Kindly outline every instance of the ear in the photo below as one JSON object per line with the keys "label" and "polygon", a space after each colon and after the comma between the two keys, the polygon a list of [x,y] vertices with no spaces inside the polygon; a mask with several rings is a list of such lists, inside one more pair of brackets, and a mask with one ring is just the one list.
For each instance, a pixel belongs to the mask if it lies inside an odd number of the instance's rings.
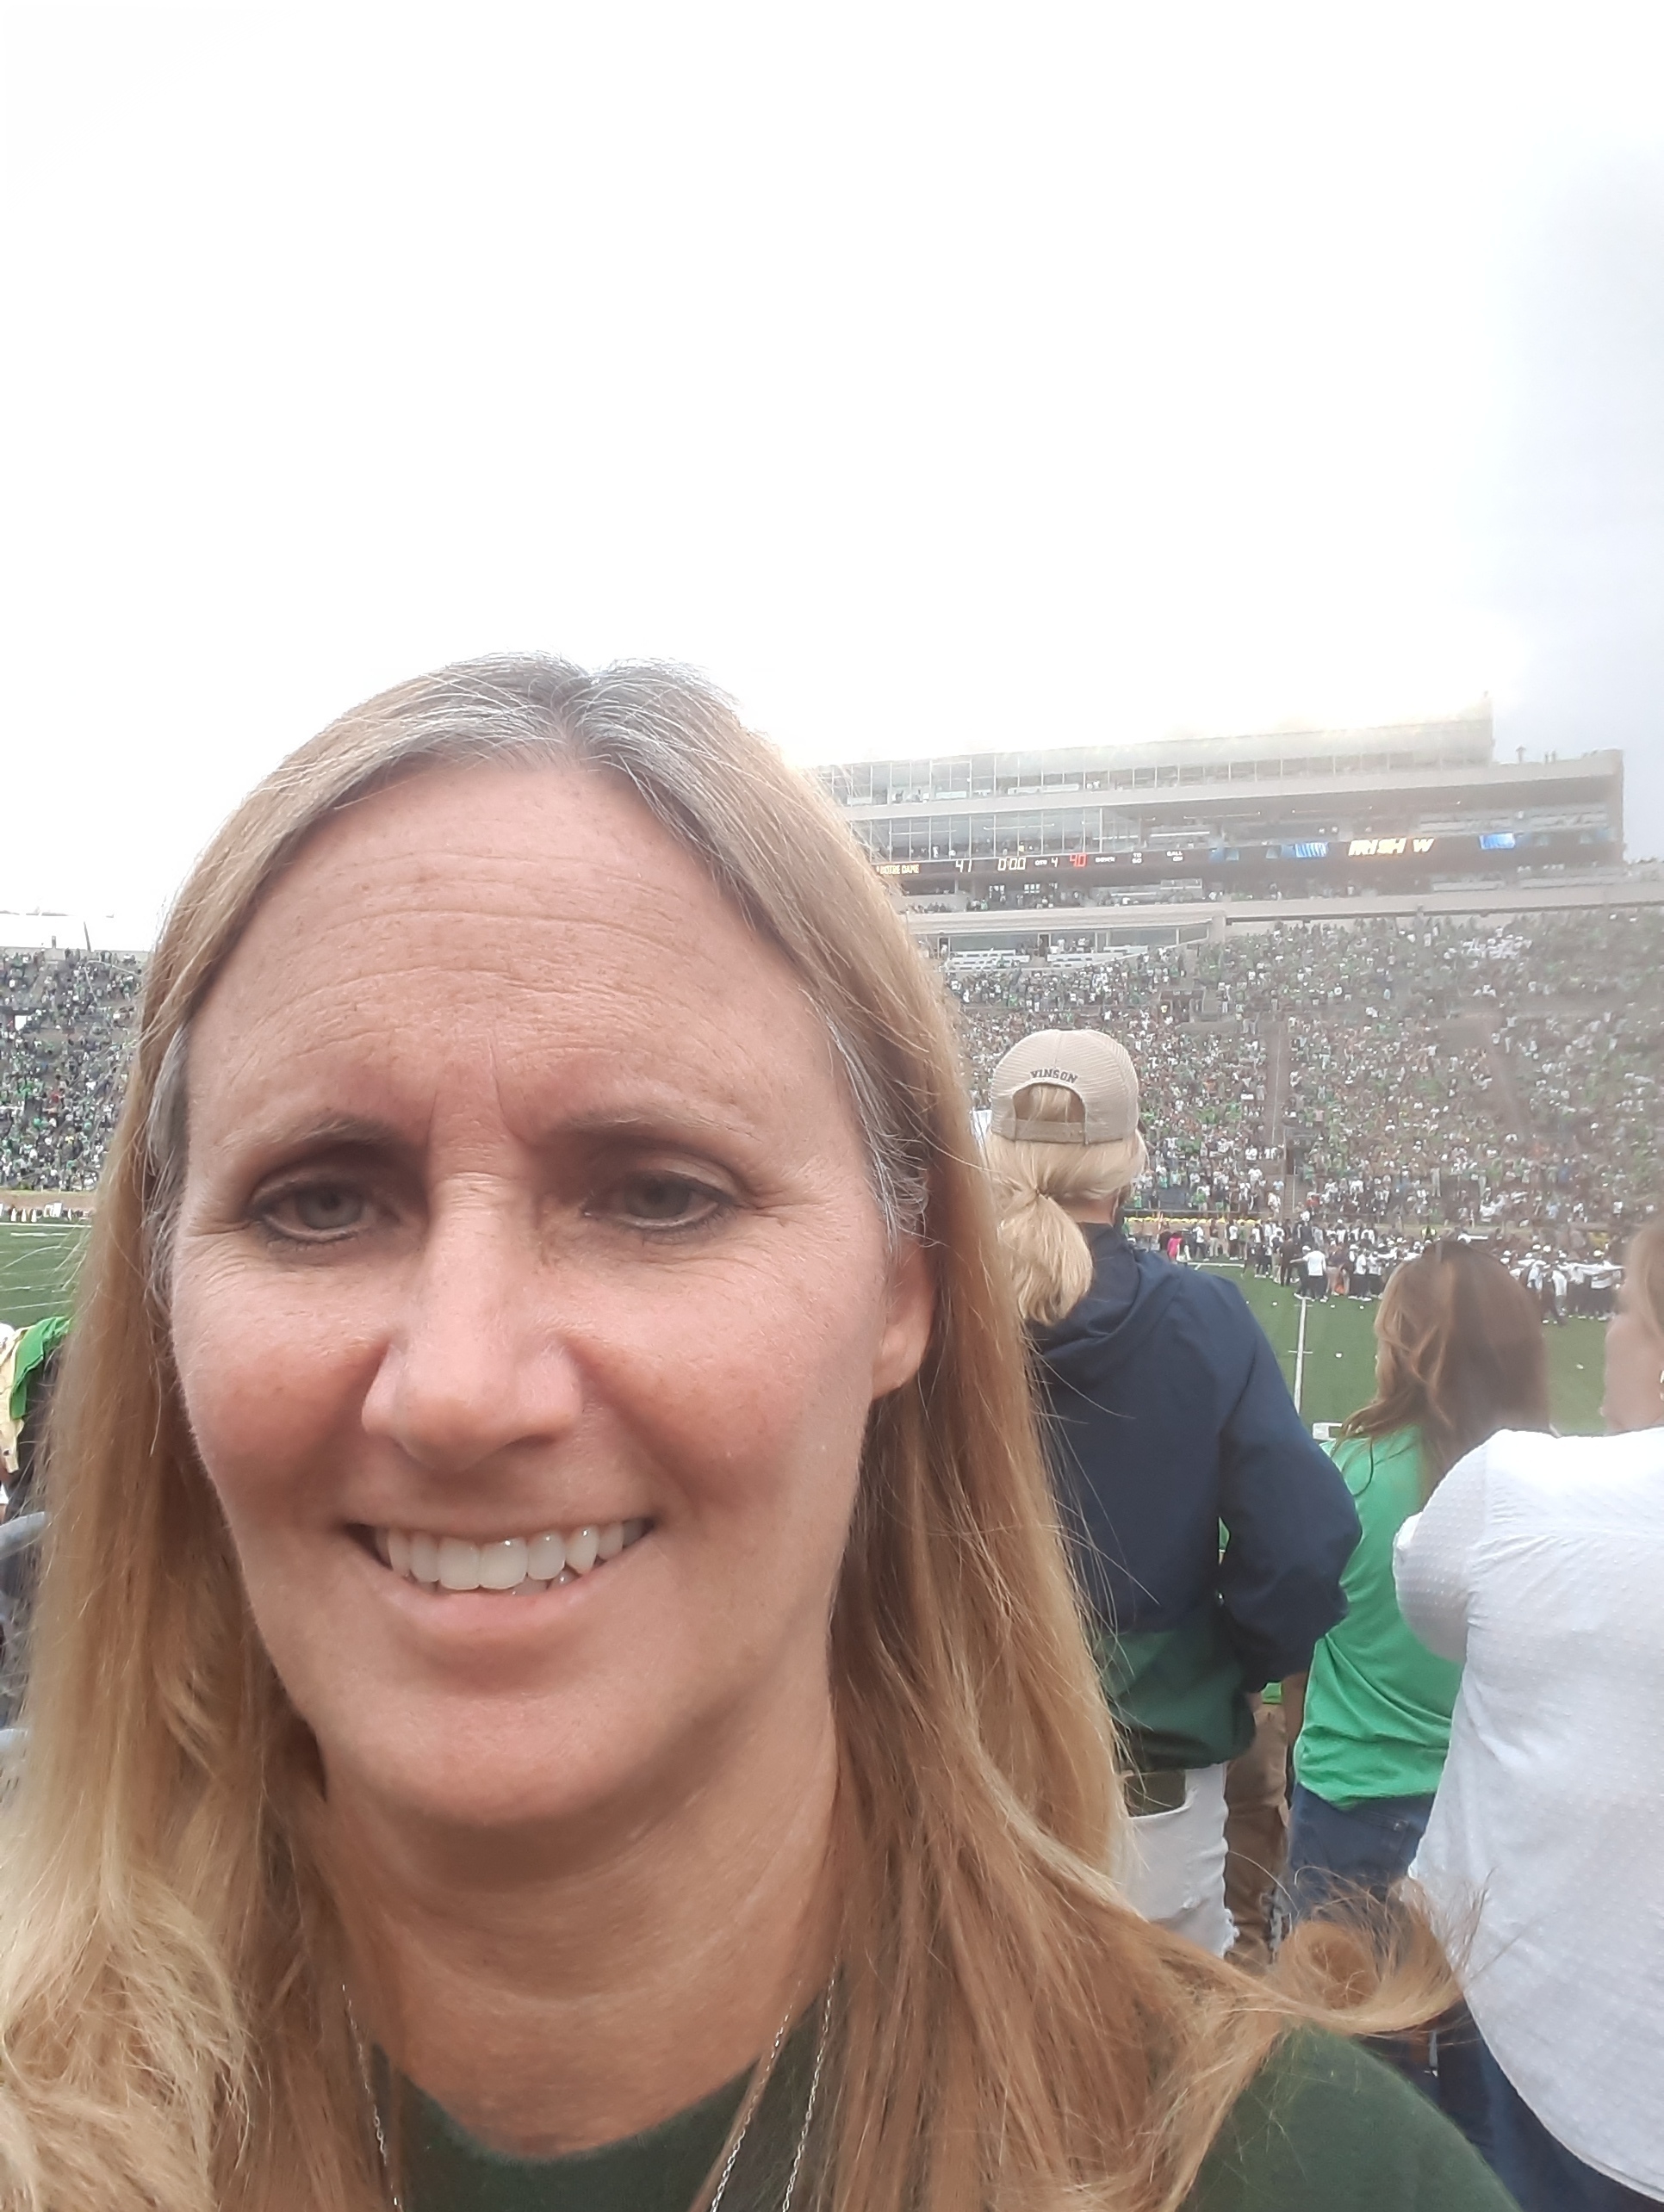
{"label": "ear", "polygon": [[875,1354],[872,1394],[874,1399],[899,1389],[916,1375],[925,1354],[934,1323],[935,1297],[934,1277],[922,1244],[911,1237],[903,1242],[892,1262],[890,1276],[887,1318]]}

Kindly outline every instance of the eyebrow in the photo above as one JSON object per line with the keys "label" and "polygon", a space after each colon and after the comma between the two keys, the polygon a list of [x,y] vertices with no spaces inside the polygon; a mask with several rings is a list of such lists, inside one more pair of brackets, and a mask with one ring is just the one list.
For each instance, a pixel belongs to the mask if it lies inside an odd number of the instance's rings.
{"label": "eyebrow", "polygon": [[[532,1140],[535,1149],[544,1149],[562,1139],[638,1138],[674,1142],[679,1138],[736,1134],[736,1117],[683,1106],[653,1111],[633,1106],[588,1111],[544,1127]],[[333,1148],[413,1152],[421,1145],[388,1121],[347,1114],[327,1114],[287,1127],[275,1126],[254,1132],[254,1141],[262,1149],[285,1151]]]}
{"label": "eyebrow", "polygon": [[547,1144],[557,1135],[581,1138],[632,1137],[660,1138],[697,1131],[714,1135],[730,1133],[734,1127],[734,1117],[723,1118],[711,1112],[684,1104],[655,1112],[630,1107],[593,1110],[564,1119],[537,1140]]}
{"label": "eyebrow", "polygon": [[274,1127],[254,1131],[255,1141],[260,1149],[279,1151],[336,1147],[345,1149],[411,1149],[410,1142],[389,1124],[369,1118],[345,1115],[330,1115],[289,1127]]}

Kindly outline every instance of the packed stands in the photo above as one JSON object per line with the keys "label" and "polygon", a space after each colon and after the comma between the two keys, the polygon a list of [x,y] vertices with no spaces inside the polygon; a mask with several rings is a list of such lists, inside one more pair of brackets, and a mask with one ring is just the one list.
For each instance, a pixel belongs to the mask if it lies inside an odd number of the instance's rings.
{"label": "packed stands", "polygon": [[96,1182],[119,1109],[128,1056],[136,1029],[143,961],[128,955],[53,950],[0,952],[0,1188],[59,1193],[90,1189]]}
{"label": "packed stands", "polygon": [[1478,918],[1294,924],[1134,958],[1027,964],[1013,956],[970,956],[947,963],[979,1104],[993,1063],[1026,1029],[1100,1023],[1126,1041],[1141,1072],[1146,1128],[1161,1204],[1195,1211],[1282,1209],[1286,1167],[1298,1178],[1288,1200],[1336,1224],[1468,1223],[1561,1236],[1623,1226],[1658,1200],[1664,1056],[1664,915],[1645,908],[1619,914],[1580,911],[1489,924]]}
{"label": "packed stands", "polygon": [[[1307,1212],[1336,1230],[1467,1223],[1578,1249],[1580,1235],[1624,1226],[1659,1199],[1664,1066],[1664,914],[1647,908],[1518,917],[1299,923],[1137,956],[1030,963],[1013,954],[965,955],[946,963],[978,1104],[994,1062],[1021,1034],[1040,1026],[1103,1025],[1125,1041],[1140,1070],[1152,1168],[1151,1202],[1177,1211],[1244,1216]],[[135,956],[54,951],[0,953],[0,1188],[71,1193],[93,1187],[115,1117],[136,1023],[142,963]]]}
{"label": "packed stands", "polygon": [[1205,1210],[1257,1213],[1265,1205],[1271,1170],[1265,1132],[1267,1092],[1266,1050],[1257,1024],[1232,1021],[1208,1025],[1189,1018],[1198,993],[1176,953],[1133,962],[1077,968],[1007,966],[978,970],[966,963],[950,963],[948,985],[960,1002],[962,1037],[977,1102],[985,1106],[987,1078],[1000,1056],[1023,1035],[1037,1028],[1105,1027],[1125,1044],[1139,1070],[1153,1182]]}

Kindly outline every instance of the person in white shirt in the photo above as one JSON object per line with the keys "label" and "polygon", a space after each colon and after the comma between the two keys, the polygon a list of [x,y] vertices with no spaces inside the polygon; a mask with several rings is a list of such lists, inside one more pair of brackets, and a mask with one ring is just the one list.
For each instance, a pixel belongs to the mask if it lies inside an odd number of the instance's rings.
{"label": "person in white shirt", "polygon": [[1448,1760],[1412,1874],[1459,1969],[1478,2034],[1493,2166],[1525,2212],[1594,2212],[1664,2203],[1664,1889],[1659,1876],[1664,1822],[1664,1222],[1634,1238],[1617,1312],[1607,1331],[1605,1439],[1500,1432],[1460,1462],[1398,1540],[1397,1591],[1405,1619],[1431,1650],[1464,1665]]}

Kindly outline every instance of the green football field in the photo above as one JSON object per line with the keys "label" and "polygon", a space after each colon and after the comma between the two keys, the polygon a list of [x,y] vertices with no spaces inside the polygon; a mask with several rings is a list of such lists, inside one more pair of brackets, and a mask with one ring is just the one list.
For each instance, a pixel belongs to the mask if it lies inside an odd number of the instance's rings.
{"label": "green football field", "polygon": [[21,1327],[69,1308],[77,1265],[86,1238],[85,1224],[0,1223],[0,1320]]}
{"label": "green football field", "polygon": [[[1300,1357],[1300,1301],[1294,1291],[1229,1267],[1220,1269],[1239,1283],[1276,1349],[1292,1391],[1299,1367],[1301,1410],[1308,1422],[1338,1422],[1368,1401],[1373,1392],[1375,1302],[1344,1299],[1307,1302],[1303,1357]],[[1544,1329],[1549,1366],[1551,1403],[1555,1425],[1565,1433],[1599,1434],[1604,1427],[1599,1412],[1603,1387],[1604,1323],[1592,1319],[1571,1319]]]}
{"label": "green football field", "polygon": [[[1222,1270],[1240,1284],[1276,1351],[1292,1391],[1299,1376],[1301,1410],[1308,1422],[1338,1422],[1369,1399],[1374,1378],[1373,1303],[1347,1300],[1307,1302],[1303,1358],[1299,1338],[1301,1302],[1294,1292],[1231,1267]],[[81,1225],[0,1224],[0,1318],[19,1327],[67,1308],[85,1232]],[[1579,1318],[1545,1330],[1555,1425],[1569,1433],[1600,1433],[1604,1329],[1599,1322]]]}

